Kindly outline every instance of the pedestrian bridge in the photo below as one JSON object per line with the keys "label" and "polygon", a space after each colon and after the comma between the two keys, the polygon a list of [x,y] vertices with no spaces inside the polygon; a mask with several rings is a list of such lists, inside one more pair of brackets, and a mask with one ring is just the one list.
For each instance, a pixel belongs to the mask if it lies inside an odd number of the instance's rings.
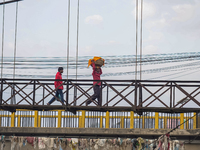
{"label": "pedestrian bridge", "polygon": [[91,105],[85,107],[85,102],[91,99],[93,92],[93,80],[63,80],[65,105],[62,107],[58,97],[54,97],[59,101],[55,101],[52,105],[48,106],[45,104],[55,95],[54,82],[56,80],[38,79],[1,79],[0,104],[0,133],[5,135],[28,136],[39,136],[86,137],[128,137],[133,138],[139,136],[145,138],[156,138],[169,132],[172,137],[179,139],[194,139],[198,140],[200,131],[199,103],[200,93],[200,81],[173,81],[151,80],[101,80],[101,105],[97,107],[97,101],[94,100]]}

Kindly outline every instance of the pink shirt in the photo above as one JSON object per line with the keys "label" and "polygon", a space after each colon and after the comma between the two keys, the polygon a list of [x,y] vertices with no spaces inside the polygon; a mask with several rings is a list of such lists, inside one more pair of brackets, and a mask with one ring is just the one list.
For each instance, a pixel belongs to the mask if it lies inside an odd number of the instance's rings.
{"label": "pink shirt", "polygon": [[[97,73],[96,68],[94,63],[92,63],[93,71],[92,76],[93,74],[93,80],[101,80],[100,77],[100,76],[102,73],[102,71],[100,67],[100,72],[98,72]],[[98,82],[96,81],[94,81],[93,84],[94,85]],[[101,82],[100,82],[96,85],[101,85]]]}

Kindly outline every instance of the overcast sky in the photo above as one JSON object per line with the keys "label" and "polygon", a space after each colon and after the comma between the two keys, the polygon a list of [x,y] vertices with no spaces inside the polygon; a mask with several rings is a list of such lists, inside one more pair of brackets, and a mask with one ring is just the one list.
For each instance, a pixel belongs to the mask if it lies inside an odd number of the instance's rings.
{"label": "overcast sky", "polygon": [[[88,55],[94,56],[115,55],[131,55],[135,54],[135,32],[135,0],[80,0],[79,52],[79,56]],[[200,45],[199,39],[200,35],[200,20],[199,16],[200,12],[200,0],[144,0],[143,23],[143,54],[162,53],[187,52],[195,52],[199,51]],[[19,2],[18,21],[17,46],[17,56],[20,57],[66,57],[67,45],[67,32],[68,0],[24,0]],[[13,56],[14,46],[15,16],[15,3],[6,5],[5,18],[5,31],[4,56]],[[77,28],[76,24],[77,20],[77,4],[78,0],[71,0],[70,39],[70,56],[75,56],[76,52],[76,32]],[[2,22],[3,18],[2,14],[3,6],[0,6],[0,40],[2,43]]]}

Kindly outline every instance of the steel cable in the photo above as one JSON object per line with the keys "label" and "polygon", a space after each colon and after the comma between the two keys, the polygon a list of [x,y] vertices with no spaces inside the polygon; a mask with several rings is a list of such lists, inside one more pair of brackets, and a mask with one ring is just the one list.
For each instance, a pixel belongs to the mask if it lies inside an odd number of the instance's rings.
{"label": "steel cable", "polygon": [[68,26],[67,39],[67,79],[68,81],[69,67],[69,39],[70,25],[70,0],[68,0]]}
{"label": "steel cable", "polygon": [[[3,4],[3,18],[2,31],[2,51],[1,64],[1,80],[3,76],[3,57],[4,43],[4,30],[5,16],[5,4]],[[5,2],[5,0],[2,1]]]}

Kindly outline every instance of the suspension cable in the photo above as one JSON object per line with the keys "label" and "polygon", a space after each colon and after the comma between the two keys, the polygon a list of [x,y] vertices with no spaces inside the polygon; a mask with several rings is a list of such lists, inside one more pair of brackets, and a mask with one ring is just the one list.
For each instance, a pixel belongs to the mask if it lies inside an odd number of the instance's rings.
{"label": "suspension cable", "polygon": [[69,70],[68,66],[69,68],[69,36],[70,22],[70,0],[68,0],[68,30],[67,43],[67,80],[68,78]]}
{"label": "suspension cable", "polygon": [[143,0],[141,0],[141,24],[140,28],[141,26],[140,30],[141,28],[140,33],[140,80],[142,80],[142,61],[141,63],[142,59],[142,25],[143,21],[142,23],[143,15]]}
{"label": "suspension cable", "polygon": [[138,44],[137,46],[138,40],[138,0],[136,0],[136,53],[135,60],[136,58],[135,63],[136,63],[135,68],[135,80],[137,80],[137,50]]}
{"label": "suspension cable", "polygon": [[[2,51],[1,64],[1,80],[3,76],[3,57],[4,43],[4,29],[5,15],[5,3],[3,6],[3,19],[2,32]],[[5,0],[2,1],[5,2]]]}
{"label": "suspension cable", "polygon": [[16,4],[16,16],[15,29],[15,38],[14,51],[14,64],[13,75],[13,79],[15,79],[15,73],[16,59],[16,51],[17,37],[17,28],[18,14],[18,1]]}
{"label": "suspension cable", "polygon": [[77,39],[76,52],[76,79],[77,81],[78,67],[78,47],[79,37],[78,39],[79,33],[79,0],[78,0],[78,4],[77,13]]}

